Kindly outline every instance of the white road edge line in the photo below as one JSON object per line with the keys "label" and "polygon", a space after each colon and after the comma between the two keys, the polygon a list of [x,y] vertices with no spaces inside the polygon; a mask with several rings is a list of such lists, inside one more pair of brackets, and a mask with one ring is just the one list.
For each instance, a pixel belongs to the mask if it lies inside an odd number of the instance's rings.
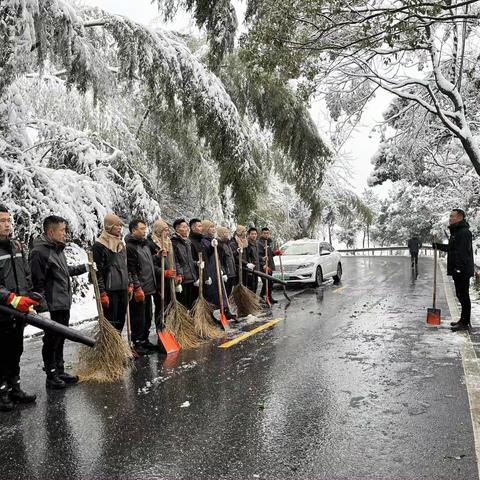
{"label": "white road edge line", "polygon": [[[477,467],[480,476],[480,467],[479,463],[480,455],[480,363],[474,348],[469,333],[456,333],[460,339],[460,349],[470,407],[470,411],[474,436]],[[440,267],[442,274],[445,293],[451,316],[454,321],[458,321],[460,317],[460,313],[451,284],[446,275],[444,266],[440,263]]]}

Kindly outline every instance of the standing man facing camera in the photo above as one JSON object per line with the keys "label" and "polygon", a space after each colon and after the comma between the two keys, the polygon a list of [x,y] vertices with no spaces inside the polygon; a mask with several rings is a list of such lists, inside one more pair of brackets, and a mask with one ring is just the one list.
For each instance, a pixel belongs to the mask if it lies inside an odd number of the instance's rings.
{"label": "standing man facing camera", "polygon": [[[64,251],[66,244],[66,220],[58,216],[48,216],[43,223],[43,235],[34,240],[30,261],[33,289],[44,297],[51,319],[63,325],[68,326],[70,317],[70,310],[72,303],[72,289],[70,277],[87,273],[87,263],[74,266],[68,266]],[[68,384],[74,384],[78,382],[78,377],[65,372],[63,355],[64,345],[64,337],[55,333],[46,331],[43,337],[42,355],[44,364],[44,369],[47,375],[46,388],[63,389]]]}

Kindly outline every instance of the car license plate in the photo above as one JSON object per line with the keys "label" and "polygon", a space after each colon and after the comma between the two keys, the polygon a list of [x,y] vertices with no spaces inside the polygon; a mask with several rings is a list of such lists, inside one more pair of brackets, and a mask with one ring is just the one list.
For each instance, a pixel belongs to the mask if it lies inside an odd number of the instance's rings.
{"label": "car license plate", "polygon": [[[282,280],[282,275],[280,272],[274,272],[274,278],[281,280]],[[285,273],[284,272],[283,279],[285,281],[289,280],[290,276],[289,274]]]}

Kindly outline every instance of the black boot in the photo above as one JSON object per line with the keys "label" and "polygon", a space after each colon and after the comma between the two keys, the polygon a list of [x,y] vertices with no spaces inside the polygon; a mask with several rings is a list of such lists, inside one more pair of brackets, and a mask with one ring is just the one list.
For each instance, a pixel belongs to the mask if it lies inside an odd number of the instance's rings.
{"label": "black boot", "polygon": [[59,377],[57,372],[55,368],[45,368],[47,375],[46,384],[46,388],[51,389],[64,389],[66,386],[65,382]]}
{"label": "black boot", "polygon": [[0,411],[2,411],[6,412],[14,410],[15,406],[15,405],[12,401],[9,396],[9,391],[7,382],[4,382],[0,383]]}
{"label": "black boot", "polygon": [[11,378],[8,382],[10,389],[9,396],[10,394],[10,399],[16,402],[25,404],[32,403],[36,401],[36,395],[27,393],[21,389],[20,384],[20,380],[18,376]]}
{"label": "black boot", "polygon": [[61,365],[57,367],[58,377],[66,384],[72,385],[78,383],[79,379],[79,377],[75,375],[72,375],[66,372],[65,373],[64,367]]}

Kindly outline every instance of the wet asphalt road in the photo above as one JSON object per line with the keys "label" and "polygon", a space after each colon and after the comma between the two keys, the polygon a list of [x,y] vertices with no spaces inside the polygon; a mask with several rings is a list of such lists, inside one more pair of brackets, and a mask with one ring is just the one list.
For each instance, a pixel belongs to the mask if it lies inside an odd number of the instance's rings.
{"label": "wet asphalt road", "polygon": [[[419,277],[413,281],[407,257],[350,257],[344,259],[344,280],[339,287],[327,282],[319,290],[309,289],[297,295],[286,310],[284,301],[274,308],[273,318],[284,317],[277,325],[225,350],[212,343],[194,351],[183,351],[176,359],[155,355],[138,360],[124,382],[113,385],[79,385],[62,392],[46,392],[40,362],[40,340],[28,341],[22,362],[24,387],[38,393],[37,407],[22,408],[12,414],[0,415],[0,479],[134,479],[139,478],[186,479],[203,478],[268,479],[478,479],[473,434],[457,336],[448,330],[449,313],[442,287],[439,291],[439,304],[444,322],[440,330],[424,325],[430,298],[432,259],[420,258]],[[71,360],[77,348],[70,344],[68,350]],[[251,324],[241,327],[246,330],[254,328]]]}

